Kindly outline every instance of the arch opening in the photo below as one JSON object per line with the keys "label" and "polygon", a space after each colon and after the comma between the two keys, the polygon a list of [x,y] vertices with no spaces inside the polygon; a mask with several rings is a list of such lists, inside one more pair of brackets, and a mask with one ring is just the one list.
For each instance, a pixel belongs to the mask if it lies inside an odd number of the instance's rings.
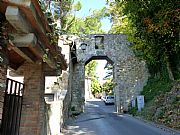
{"label": "arch opening", "polygon": [[[84,81],[85,85],[84,86],[84,96],[86,102],[92,102],[90,103],[96,102],[96,103],[98,102],[100,108],[104,108],[111,107],[111,111],[114,112],[115,112],[115,100],[114,83],[115,85],[114,78],[114,68],[113,64],[114,62],[106,56],[93,56],[85,62],[84,69],[85,67],[84,73],[85,71]],[[110,101],[112,102],[106,102],[106,98],[107,96],[110,96],[114,99]],[[110,106],[105,106],[107,105],[112,105]],[[96,71],[94,73],[93,69],[94,70]],[[93,68],[94,65],[94,69]],[[89,71],[90,70],[92,71]]]}

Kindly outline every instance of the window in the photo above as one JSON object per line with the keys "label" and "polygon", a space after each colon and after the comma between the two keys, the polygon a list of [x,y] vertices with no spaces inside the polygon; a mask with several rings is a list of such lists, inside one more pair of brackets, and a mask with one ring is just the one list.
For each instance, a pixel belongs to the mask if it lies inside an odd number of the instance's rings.
{"label": "window", "polygon": [[104,36],[95,36],[95,49],[104,49]]}
{"label": "window", "polygon": [[46,102],[50,102],[54,101],[54,94],[52,93],[45,93],[44,96]]}

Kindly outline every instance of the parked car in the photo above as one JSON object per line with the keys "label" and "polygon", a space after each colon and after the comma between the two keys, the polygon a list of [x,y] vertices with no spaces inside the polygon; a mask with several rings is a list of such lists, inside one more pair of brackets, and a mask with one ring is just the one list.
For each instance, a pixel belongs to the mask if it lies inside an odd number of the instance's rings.
{"label": "parked car", "polygon": [[114,104],[114,96],[113,95],[110,95],[106,96],[104,101],[106,105],[109,104]]}

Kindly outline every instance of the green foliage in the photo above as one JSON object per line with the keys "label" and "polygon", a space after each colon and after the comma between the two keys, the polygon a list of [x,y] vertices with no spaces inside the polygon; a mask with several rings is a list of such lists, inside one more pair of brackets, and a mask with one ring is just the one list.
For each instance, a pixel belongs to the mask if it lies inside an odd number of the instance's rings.
{"label": "green foliage", "polygon": [[111,64],[108,62],[107,62],[104,68],[105,70],[106,68],[106,75],[103,79],[107,81],[103,84],[102,89],[102,91],[106,91],[104,92],[109,95],[113,95],[114,94],[113,91],[114,84],[113,81],[113,68],[112,64]]}
{"label": "green foliage", "polygon": [[[174,84],[173,82],[166,78],[162,78],[159,76],[155,76],[157,77],[153,77],[149,78],[147,85],[146,85],[141,93],[143,96],[144,94],[145,100],[145,106],[147,106],[150,108],[146,108],[142,110],[142,114],[146,115],[145,118],[149,120],[152,120],[152,116],[153,116],[156,110],[156,107],[155,106],[159,104],[162,104],[162,102],[158,101],[158,103],[155,103],[155,99],[158,98],[156,97],[164,93],[169,92]],[[138,115],[137,110],[137,108],[130,108],[129,113],[133,114],[134,115]]]}
{"label": "green foliage", "polygon": [[[137,55],[142,58],[146,61],[148,65],[154,67],[154,71],[157,73],[162,71],[161,66],[164,62],[168,72],[167,72],[170,78],[171,71],[174,63],[171,61],[170,57],[174,56],[174,54],[178,54],[180,51],[180,46],[179,33],[180,29],[179,20],[179,4],[180,4],[178,0],[168,0],[164,1],[160,0],[141,0],[137,1],[131,0],[116,0],[110,2],[110,10],[113,22],[113,26],[111,32],[116,33],[125,33],[129,35],[129,38],[133,44],[133,48],[134,48]],[[180,71],[176,68],[175,70]]]}
{"label": "green foliage", "polygon": [[111,18],[111,19],[113,23],[113,24],[110,31],[109,32],[109,33],[120,34],[118,33],[128,34],[132,32],[132,28],[129,23],[131,23],[128,20],[127,16],[123,14],[123,4],[119,2],[115,2],[111,1],[107,3],[109,3],[108,13],[109,11]]}
{"label": "green foliage", "polygon": [[0,48],[1,46],[0,50],[1,49],[6,47],[6,43],[9,38],[9,36],[7,32],[7,26],[8,22],[6,20],[5,16],[1,14],[0,15]]}
{"label": "green foliage", "polygon": [[74,11],[78,11],[81,10],[82,6],[80,2],[79,1],[73,5],[73,7]]}
{"label": "green foliage", "polygon": [[[136,115],[139,115],[145,118],[146,119],[153,121],[157,123],[160,123],[170,127],[173,128],[179,129],[180,128],[178,119],[179,115],[179,110],[177,109],[180,105],[180,98],[179,94],[180,86],[179,88],[180,81],[169,82],[169,90],[168,88],[163,86],[162,81],[158,81],[157,83],[162,86],[166,90],[159,89],[157,90],[161,92],[154,94],[154,96],[151,96],[151,100],[148,100],[146,104],[145,103],[145,107],[141,113],[136,113]],[[155,79],[149,82],[151,83],[151,84],[157,80]],[[173,87],[171,87],[172,85],[173,83]],[[155,83],[153,84],[157,85]],[[151,95],[153,95],[152,92]],[[155,85],[154,87],[156,87]],[[167,84],[166,85],[167,87]]]}
{"label": "green foliage", "polygon": [[114,85],[112,78],[112,65],[110,64],[108,64],[104,67],[107,69],[109,69],[109,74],[111,74],[110,76],[105,79],[107,79],[105,83],[104,83],[102,87],[101,86],[97,78],[96,73],[97,62],[93,60],[92,61],[88,63],[85,67],[85,76],[87,77],[91,77],[92,79],[92,83],[91,87],[93,95],[94,94],[99,93],[103,91],[104,91],[108,94],[113,94],[112,92]]}
{"label": "green foliage", "polygon": [[[99,10],[94,10],[92,13],[92,15],[90,15],[84,18],[81,18],[75,17],[74,21],[71,26],[68,32],[70,33],[77,34],[89,34],[104,33],[101,29],[102,24],[101,23],[101,19],[105,17],[103,16],[106,16],[106,8],[103,8]],[[70,14],[69,19],[74,17],[72,15],[71,16]]]}
{"label": "green foliage", "polygon": [[108,79],[107,79],[105,83],[104,83],[102,87],[103,91],[105,91],[106,94],[114,94],[112,93],[113,91],[112,92],[114,85],[113,80],[114,79],[110,78]]}
{"label": "green foliage", "polygon": [[52,32],[51,33],[47,33],[47,37],[48,36],[50,40],[50,44],[53,45],[57,45],[58,40],[59,36],[60,35],[67,32],[69,28],[70,27],[72,22],[73,22],[74,18],[71,19],[73,20],[67,20],[69,19],[68,17],[72,11],[77,11],[81,9],[81,5],[79,1],[77,4],[73,5],[73,0],[60,0],[62,1],[56,0],[50,0],[52,1],[46,0],[39,0],[39,5],[40,3],[41,8],[46,16],[47,19],[50,26],[52,30]]}
{"label": "green foliage", "polygon": [[96,72],[97,62],[93,60],[89,62],[85,67],[85,76],[88,77],[96,78]]}
{"label": "green foliage", "polygon": [[146,102],[145,104],[145,108],[140,112],[137,111],[137,108],[131,108],[129,111],[130,114],[143,117],[145,119],[158,123],[163,124],[172,128],[180,129],[178,118],[179,116],[179,110],[177,109],[180,105],[180,100],[179,91],[180,87],[179,86],[180,82],[178,81],[171,82],[166,79],[158,78],[151,78],[148,83],[146,87],[142,93],[145,94],[145,98]]}
{"label": "green foliage", "polygon": [[149,70],[151,74],[151,78],[149,80],[142,93],[145,97],[145,108],[139,113],[136,108],[133,108],[129,111],[134,115],[140,115],[147,119],[170,126],[170,127],[179,128],[179,122],[177,121],[179,112],[178,113],[179,99],[174,96],[178,93],[179,87],[171,89],[174,84],[171,80],[175,79],[179,79],[180,75],[180,58],[180,41],[179,35],[180,29],[179,20],[180,13],[179,4],[180,4],[179,0],[140,0],[136,1],[132,0],[108,0],[110,7],[109,11],[110,11],[113,24],[112,28],[110,32],[115,33],[123,33],[128,34],[128,38],[132,43],[131,47],[133,48],[136,55],[146,61]]}
{"label": "green foliage", "polygon": [[101,86],[98,80],[96,79],[98,78],[94,78],[92,79],[91,88],[92,94],[95,95],[96,93],[100,93],[102,90],[101,91]]}
{"label": "green foliage", "polygon": [[104,68],[106,71],[106,75],[103,79],[105,80],[108,79],[112,79],[113,77],[113,68],[112,64],[111,64],[108,62],[107,62]]}
{"label": "green foliage", "polygon": [[51,33],[47,33],[48,38],[49,37],[51,45],[57,45],[57,40],[58,42],[59,35],[66,34],[73,34],[77,35],[86,34],[105,33],[100,29],[101,27],[101,22],[100,20],[104,17],[108,15],[106,11],[106,8],[102,8],[101,10],[96,10],[92,11],[92,14],[84,18],[78,18],[75,16],[76,12],[81,10],[82,6],[80,2],[74,3],[74,0],[61,0],[63,1],[54,0],[48,1],[50,0],[39,0],[40,5],[46,16],[50,26],[51,26],[53,32]]}
{"label": "green foliage", "polygon": [[5,16],[2,14],[0,14],[0,66],[4,66],[8,64],[9,63],[7,57],[6,52],[7,52],[6,48],[7,50],[7,45],[8,41],[10,38],[7,32],[7,26],[8,22],[6,20]]}
{"label": "green foliage", "polygon": [[158,78],[149,78],[148,84],[146,85],[141,93],[141,94],[145,96],[145,101],[146,103],[151,100],[156,96],[162,94],[160,93],[164,93],[170,90],[173,84],[172,81],[169,80],[165,78],[161,78],[157,77]]}
{"label": "green foliage", "polygon": [[128,113],[134,116],[136,116],[137,110],[139,108],[136,107],[134,107],[130,109]]}
{"label": "green foliage", "polygon": [[170,60],[172,64],[171,63],[172,67],[172,71],[174,75],[174,77],[176,80],[180,79],[180,67],[179,69],[180,65],[180,53],[175,53],[177,54],[171,55]]}
{"label": "green foliage", "polygon": [[101,86],[96,76],[96,72],[97,62],[94,60],[90,61],[85,67],[85,77],[90,77],[92,79],[91,86],[91,90],[93,95],[95,95],[97,93],[101,92]]}

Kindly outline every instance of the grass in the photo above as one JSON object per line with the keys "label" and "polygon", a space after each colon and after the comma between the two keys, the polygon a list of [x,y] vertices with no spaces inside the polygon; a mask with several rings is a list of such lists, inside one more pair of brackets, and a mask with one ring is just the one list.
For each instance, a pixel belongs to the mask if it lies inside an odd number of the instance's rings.
{"label": "grass", "polygon": [[141,93],[143,96],[144,94],[145,100],[146,103],[150,101],[156,96],[161,95],[159,94],[164,93],[170,91],[173,85],[173,82],[167,79],[163,78],[150,78],[147,85],[146,85]]}

